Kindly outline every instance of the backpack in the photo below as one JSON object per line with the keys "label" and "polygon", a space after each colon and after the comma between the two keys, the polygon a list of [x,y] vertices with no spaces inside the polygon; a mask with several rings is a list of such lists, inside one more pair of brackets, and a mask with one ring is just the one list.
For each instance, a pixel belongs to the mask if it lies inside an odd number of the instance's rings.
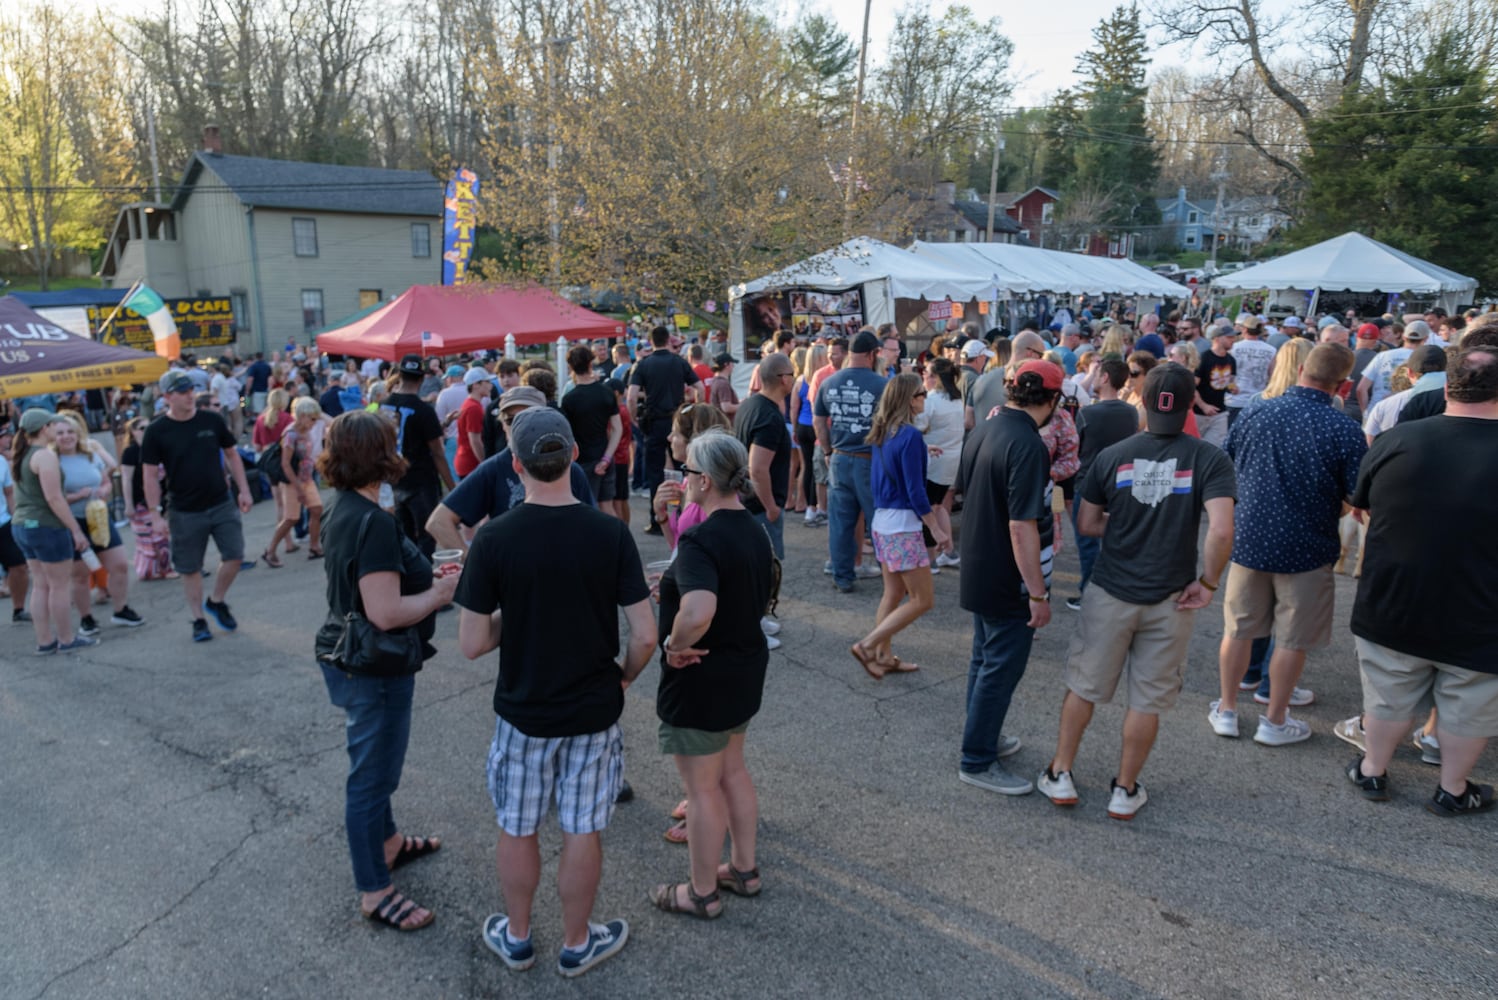
{"label": "backpack", "polygon": [[287,481],[282,467],[282,450],[280,442],[274,442],[262,451],[256,465],[260,472],[274,485],[283,484]]}

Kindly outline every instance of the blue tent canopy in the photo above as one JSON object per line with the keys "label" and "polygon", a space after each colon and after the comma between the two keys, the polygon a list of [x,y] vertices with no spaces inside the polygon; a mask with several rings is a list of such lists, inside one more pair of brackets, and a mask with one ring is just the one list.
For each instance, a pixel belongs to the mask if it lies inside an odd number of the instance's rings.
{"label": "blue tent canopy", "polygon": [[130,289],[103,288],[76,288],[66,290],[43,292],[11,292],[11,296],[31,309],[46,308],[101,306],[116,306]]}

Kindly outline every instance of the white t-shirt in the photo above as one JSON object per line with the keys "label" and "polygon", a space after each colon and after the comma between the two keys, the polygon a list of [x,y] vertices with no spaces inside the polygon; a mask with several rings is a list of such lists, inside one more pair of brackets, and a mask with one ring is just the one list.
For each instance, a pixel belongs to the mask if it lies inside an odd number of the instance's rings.
{"label": "white t-shirt", "polygon": [[1388,396],[1370,407],[1369,412],[1364,421],[1364,433],[1370,437],[1375,437],[1396,425],[1403,408],[1413,396],[1412,391],[1406,390]]}
{"label": "white t-shirt", "polygon": [[1239,392],[1226,396],[1226,406],[1237,409],[1247,405],[1250,397],[1261,392],[1267,387],[1276,354],[1275,348],[1265,342],[1245,339],[1232,347],[1230,352],[1236,363],[1235,382]]}
{"label": "white t-shirt", "polygon": [[226,376],[221,373],[215,373],[211,381],[210,390],[217,398],[223,407],[227,409],[237,409],[240,402],[241,385],[237,379],[231,376]]}
{"label": "white t-shirt", "polygon": [[379,377],[380,359],[367,359],[361,364],[360,373],[365,382]]}
{"label": "white t-shirt", "polygon": [[446,387],[439,392],[434,405],[439,420],[444,421],[444,437],[456,441],[457,437],[457,420],[447,423],[447,416],[458,411],[469,394],[466,386],[461,383]]}
{"label": "white t-shirt", "polygon": [[1382,352],[1371,361],[1363,371],[1363,377],[1371,382],[1369,397],[1369,415],[1371,416],[1372,408],[1392,393],[1391,380],[1394,370],[1406,362],[1412,352],[1412,348],[1402,347]]}
{"label": "white t-shirt", "polygon": [[964,404],[959,400],[952,400],[939,390],[927,394],[924,412],[916,418],[915,427],[923,434],[927,448],[939,448],[942,454],[928,456],[927,479],[944,486],[954,483],[960,462],[964,431]]}

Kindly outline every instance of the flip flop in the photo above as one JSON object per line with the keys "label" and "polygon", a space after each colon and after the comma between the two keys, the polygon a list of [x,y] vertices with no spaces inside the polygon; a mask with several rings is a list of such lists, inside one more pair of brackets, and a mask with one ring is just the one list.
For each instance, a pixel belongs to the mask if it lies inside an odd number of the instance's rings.
{"label": "flip flop", "polygon": [[268,550],[262,552],[261,558],[269,568],[282,568],[283,564],[278,557],[275,556]]}
{"label": "flip flop", "polygon": [[684,844],[688,843],[688,838],[686,821],[683,819],[664,832],[663,839],[674,844]]}
{"label": "flip flop", "polygon": [[435,838],[410,836],[405,836],[400,849],[395,857],[387,867],[390,871],[394,871],[422,857],[440,850],[441,842]]}
{"label": "flip flop", "polygon": [[324,552],[320,550],[309,550],[308,560],[313,560],[322,559],[324,556]]}
{"label": "flip flop", "polygon": [[685,820],[688,799],[682,799],[669,815],[671,819],[678,821]]}
{"label": "flip flop", "polygon": [[857,642],[850,647],[850,653],[860,664],[867,673],[875,680],[882,680],[885,672],[873,657],[864,652]]}

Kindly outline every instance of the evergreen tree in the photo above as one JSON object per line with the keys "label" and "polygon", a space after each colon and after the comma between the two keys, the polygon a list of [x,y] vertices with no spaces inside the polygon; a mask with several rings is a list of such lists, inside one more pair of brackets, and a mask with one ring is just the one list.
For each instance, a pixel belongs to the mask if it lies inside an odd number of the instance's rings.
{"label": "evergreen tree", "polygon": [[813,14],[798,21],[790,32],[784,49],[790,86],[803,105],[824,122],[844,115],[851,109],[858,50],[848,35],[840,30],[834,20],[822,14]]}
{"label": "evergreen tree", "polygon": [[1118,7],[1094,29],[1095,47],[1082,55],[1079,61],[1087,76],[1080,95],[1083,107],[1073,141],[1068,144],[1074,167],[1068,187],[1104,200],[1108,206],[1100,222],[1109,226],[1143,225],[1159,221],[1153,192],[1159,171],[1157,154],[1146,118],[1147,39],[1141,26],[1138,7]]}
{"label": "evergreen tree", "polygon": [[1041,128],[1038,172],[1040,185],[1062,193],[1071,189],[1075,180],[1077,162],[1074,152],[1083,118],[1083,110],[1075,92],[1064,89],[1055,95],[1045,113]]}
{"label": "evergreen tree", "polygon": [[1302,221],[1291,234],[1297,243],[1306,244],[1353,230],[1477,278],[1487,292],[1498,287],[1498,265],[1490,251],[1498,237],[1498,219],[1490,210],[1498,194],[1498,147],[1494,143],[1498,121],[1487,73],[1461,37],[1449,33],[1440,38],[1418,66],[1405,73],[1391,72],[1378,90],[1349,97],[1307,126],[1312,149],[1302,162],[1308,183]]}

